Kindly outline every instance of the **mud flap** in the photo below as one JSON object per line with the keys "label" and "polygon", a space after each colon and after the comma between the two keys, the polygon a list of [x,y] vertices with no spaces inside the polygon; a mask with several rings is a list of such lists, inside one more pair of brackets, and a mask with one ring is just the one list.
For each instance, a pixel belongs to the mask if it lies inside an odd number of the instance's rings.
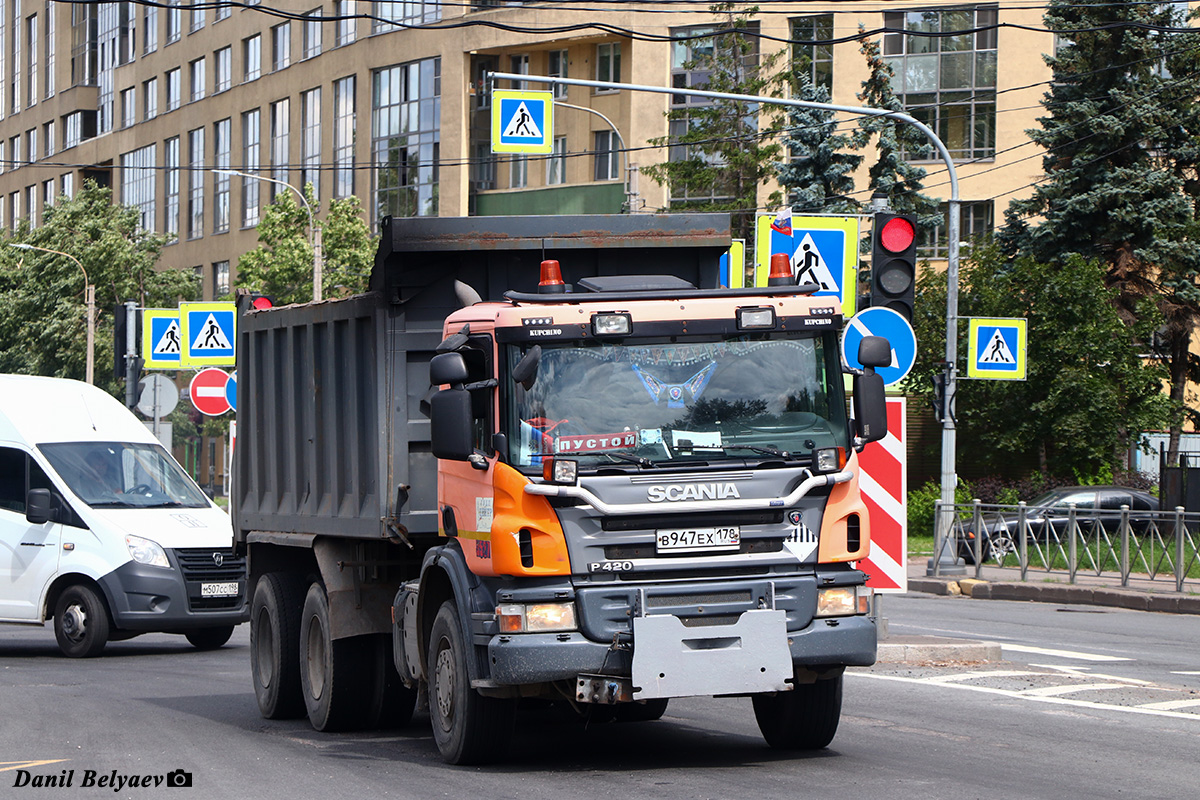
{"label": "mud flap", "polygon": [[632,662],[632,677],[636,700],[663,698],[790,691],[793,668],[786,626],[786,613],[782,610],[761,609],[745,611],[734,625],[686,627],[680,619],[671,615],[634,617],[634,650]]}

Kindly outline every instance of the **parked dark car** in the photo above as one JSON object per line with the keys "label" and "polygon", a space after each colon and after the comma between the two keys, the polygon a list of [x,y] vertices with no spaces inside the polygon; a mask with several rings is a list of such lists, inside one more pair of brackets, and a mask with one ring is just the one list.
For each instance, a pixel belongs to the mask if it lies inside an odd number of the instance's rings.
{"label": "parked dark car", "polygon": [[[1143,491],[1119,486],[1072,486],[1058,488],[1045,493],[1027,504],[1026,518],[1029,542],[1044,542],[1050,539],[1052,533],[1064,541],[1069,536],[1067,529],[1069,505],[1075,503],[1077,526],[1085,534],[1101,525],[1109,534],[1118,532],[1121,506],[1128,506],[1130,510],[1130,526],[1134,533],[1144,533],[1160,506],[1158,498]],[[958,555],[968,563],[974,563],[973,540],[977,534],[981,537],[981,556],[984,561],[1013,553],[1019,548],[1018,515],[1015,510],[984,512],[982,530],[975,532],[970,520],[965,520],[962,529],[964,535],[958,541]]]}

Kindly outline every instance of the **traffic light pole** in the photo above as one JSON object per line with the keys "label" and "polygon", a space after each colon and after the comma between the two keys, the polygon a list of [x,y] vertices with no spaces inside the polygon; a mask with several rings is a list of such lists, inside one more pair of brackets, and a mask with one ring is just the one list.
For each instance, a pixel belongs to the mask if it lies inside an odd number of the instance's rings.
{"label": "traffic light pole", "polygon": [[[708,91],[689,88],[676,88],[510,73],[488,72],[483,76],[486,81],[509,80],[552,85],[573,85],[596,88],[676,95],[686,95],[721,100],[730,100],[787,107],[823,109],[858,116],[885,117],[917,127],[935,147],[946,166],[950,180],[945,358],[948,365],[946,380],[947,407],[951,403],[956,391],[960,217],[960,199],[957,173],[949,151],[933,130],[908,114],[887,109],[847,106],[811,101]],[[956,432],[954,419],[946,413],[943,421],[941,480],[942,513],[935,523],[935,556],[929,562],[926,574],[965,574],[965,567],[957,564],[957,550],[953,541],[953,505],[957,481],[956,470]]]}

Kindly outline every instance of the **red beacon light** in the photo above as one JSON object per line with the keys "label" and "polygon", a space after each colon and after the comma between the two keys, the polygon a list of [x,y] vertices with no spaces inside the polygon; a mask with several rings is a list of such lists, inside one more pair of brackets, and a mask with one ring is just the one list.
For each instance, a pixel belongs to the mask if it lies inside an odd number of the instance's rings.
{"label": "red beacon light", "polygon": [[793,276],[790,258],[787,254],[781,253],[773,253],[770,258],[770,270],[767,282],[768,286],[780,286],[795,285],[795,277]]}
{"label": "red beacon light", "polygon": [[559,260],[542,260],[541,265],[540,281],[538,289],[539,293],[564,293],[567,289],[562,277]]}

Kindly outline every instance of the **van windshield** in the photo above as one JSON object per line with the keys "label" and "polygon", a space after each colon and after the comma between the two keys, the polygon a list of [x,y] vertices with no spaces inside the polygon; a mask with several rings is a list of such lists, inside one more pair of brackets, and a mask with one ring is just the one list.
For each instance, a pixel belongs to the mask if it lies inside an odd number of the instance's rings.
{"label": "van windshield", "polygon": [[93,508],[208,507],[207,498],[162,446],[154,444],[107,442],[45,444],[38,446],[53,468],[79,498]]}

